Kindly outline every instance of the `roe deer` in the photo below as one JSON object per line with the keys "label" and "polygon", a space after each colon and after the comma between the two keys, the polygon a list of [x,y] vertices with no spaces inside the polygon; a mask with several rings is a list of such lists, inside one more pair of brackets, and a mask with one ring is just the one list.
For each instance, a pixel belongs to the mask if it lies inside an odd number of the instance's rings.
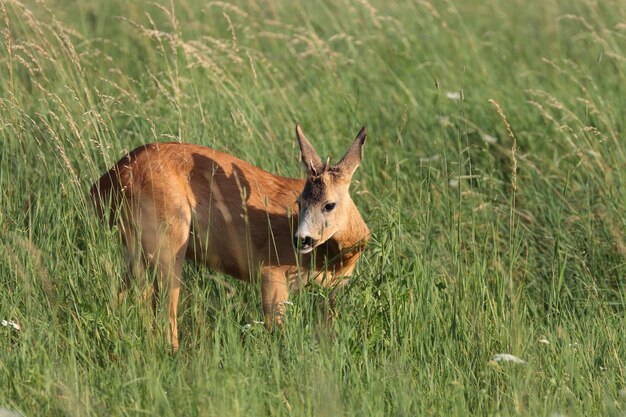
{"label": "roe deer", "polygon": [[147,266],[157,272],[153,285],[155,298],[159,289],[166,292],[167,313],[169,318],[168,340],[174,350],[178,350],[177,309],[180,292],[183,261],[187,258],[246,281],[261,277],[262,305],[267,324],[281,324],[289,289],[295,290],[312,278],[325,286],[343,286],[368,242],[370,232],[349,194],[351,178],[360,162],[367,131],[362,128],[352,145],[336,166],[322,161],[297,124],[296,134],[307,175],[306,180],[276,176],[231,155],[198,145],[175,143],[154,143],[141,146],[125,156],[92,187],[90,195],[100,218],[108,217],[111,224],[118,224],[128,264],[120,299],[128,288],[132,275],[141,278]]}

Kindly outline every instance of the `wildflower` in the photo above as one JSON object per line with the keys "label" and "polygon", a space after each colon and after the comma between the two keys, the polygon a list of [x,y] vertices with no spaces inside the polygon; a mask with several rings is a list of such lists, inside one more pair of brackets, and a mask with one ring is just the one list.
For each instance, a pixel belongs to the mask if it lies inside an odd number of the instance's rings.
{"label": "wildflower", "polygon": [[13,321],[9,320],[2,320],[0,323],[2,326],[6,327],[10,327],[17,331],[19,331],[21,330],[21,326],[17,323]]}
{"label": "wildflower", "polygon": [[538,342],[546,345],[549,345],[550,343],[546,338],[542,338],[538,340]]}
{"label": "wildflower", "polygon": [[242,327],[242,332],[248,332],[250,330],[251,326],[252,325],[248,323],[243,326]]}
{"label": "wildflower", "polygon": [[451,100],[461,100],[461,94],[458,92],[447,92],[446,95],[447,98]]}
{"label": "wildflower", "polygon": [[497,362],[510,362],[520,364],[524,364],[527,362],[522,359],[518,357],[511,354],[505,353],[500,353],[492,356],[491,360]]}

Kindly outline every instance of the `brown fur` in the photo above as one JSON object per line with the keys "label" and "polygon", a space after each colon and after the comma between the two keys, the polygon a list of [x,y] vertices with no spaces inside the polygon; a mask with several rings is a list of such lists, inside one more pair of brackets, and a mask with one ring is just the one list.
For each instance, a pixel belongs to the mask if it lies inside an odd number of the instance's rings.
{"label": "brown fur", "polygon": [[153,287],[166,291],[170,326],[168,337],[174,349],[178,348],[176,313],[181,284],[183,260],[189,259],[246,281],[261,278],[263,308],[268,324],[281,322],[289,289],[296,289],[311,278],[327,286],[343,284],[352,271],[369,237],[369,230],[351,200],[346,205],[347,220],[334,236],[319,245],[313,253],[301,255],[293,247],[293,237],[298,225],[298,211],[297,200],[305,185],[304,180],[276,176],[237,158],[202,146],[174,143],[154,143],[139,147],[125,156],[93,185],[90,195],[100,217],[109,217],[110,224],[118,224],[127,256],[128,268],[125,279],[126,287],[132,278],[141,278],[146,267],[155,268],[158,278]]}

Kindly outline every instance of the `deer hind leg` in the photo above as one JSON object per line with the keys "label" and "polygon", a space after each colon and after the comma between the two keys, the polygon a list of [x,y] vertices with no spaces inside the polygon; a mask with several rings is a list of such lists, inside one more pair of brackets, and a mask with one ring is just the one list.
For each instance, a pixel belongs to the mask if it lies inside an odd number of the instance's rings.
{"label": "deer hind leg", "polygon": [[118,296],[119,304],[123,303],[132,287],[134,281],[138,288],[143,291],[142,301],[146,300],[151,291],[146,285],[146,269],[147,263],[144,257],[139,235],[130,222],[121,222],[120,227],[122,236],[124,255],[126,266],[123,276],[121,285]]}
{"label": "deer hind leg", "polygon": [[[182,270],[189,239],[191,213],[189,208],[180,206],[174,210],[164,210],[164,216],[155,216],[152,210],[145,210],[144,216],[141,222],[141,232],[140,236],[141,242],[142,257],[154,272],[153,292],[152,303],[155,308],[159,299],[165,300],[165,309],[168,319],[168,325],[165,331],[168,342],[174,351],[178,351],[177,309],[182,279]],[[148,295],[144,291],[144,297]]]}
{"label": "deer hind leg", "polygon": [[187,241],[180,239],[173,239],[172,245],[168,243],[167,247],[161,248],[158,254],[158,259],[155,265],[156,276],[155,287],[155,300],[160,291],[164,293],[163,298],[165,301],[165,309],[167,313],[168,321],[168,326],[166,330],[167,339],[174,352],[178,351],[179,344],[177,324],[177,309],[182,281],[182,272],[186,249]]}
{"label": "deer hind leg", "polygon": [[127,293],[130,291],[133,281],[140,281],[145,280],[145,264],[141,258],[141,254],[134,251],[128,246],[124,245],[124,256],[126,264],[126,268],[124,272],[118,298],[119,303],[122,304],[127,297]]}
{"label": "deer hind leg", "polygon": [[271,327],[275,324],[282,325],[285,309],[285,305],[288,300],[289,294],[287,279],[285,270],[281,268],[263,268],[261,272],[261,280],[262,305],[267,327]]}

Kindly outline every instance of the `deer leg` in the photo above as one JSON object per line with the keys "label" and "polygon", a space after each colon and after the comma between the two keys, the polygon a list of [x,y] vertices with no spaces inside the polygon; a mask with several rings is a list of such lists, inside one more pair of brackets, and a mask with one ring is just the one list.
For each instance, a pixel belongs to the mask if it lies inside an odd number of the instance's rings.
{"label": "deer leg", "polygon": [[[122,225],[122,232],[124,256],[126,263],[126,268],[123,274],[122,282],[119,290],[118,301],[121,305],[127,297],[127,293],[131,288],[134,280],[137,284],[138,288],[145,289],[146,273],[146,261],[143,256],[142,252],[142,248],[139,242],[139,238],[136,233],[129,228]],[[141,299],[144,301],[145,296]]]}
{"label": "deer leg", "polygon": [[136,274],[138,267],[136,267],[137,260],[131,255],[125,246],[126,269],[124,272],[118,296],[118,303],[121,304],[123,303],[126,297],[127,293],[131,287],[132,280],[140,274]]}
{"label": "deer leg", "polygon": [[326,312],[328,320],[331,321],[338,317],[338,313],[336,309],[336,302],[337,296],[344,286],[345,287],[349,282],[349,277],[344,277],[334,286],[329,295],[328,302],[326,306]]}
{"label": "deer leg", "polygon": [[166,330],[166,334],[167,340],[175,353],[178,350],[179,344],[177,324],[177,308],[179,299],[182,280],[182,271],[186,247],[186,243],[177,250],[173,252],[160,252],[157,270],[157,280],[155,283],[155,287],[164,294],[165,302],[165,309],[167,313],[168,321],[168,326]]}
{"label": "deer leg", "polygon": [[357,263],[353,262],[343,267],[345,268],[339,272],[334,280],[330,283],[329,283],[332,287],[328,300],[328,303],[326,307],[326,312],[328,319],[332,321],[334,319],[338,316],[336,309],[336,300],[337,296],[342,289],[344,287],[349,283],[351,275]]}
{"label": "deer leg", "polygon": [[159,273],[157,274],[159,290],[165,293],[166,312],[168,316],[169,328],[167,332],[167,339],[175,353],[178,349],[179,345],[177,323],[177,310],[182,280],[182,271],[189,240],[190,212],[185,217],[181,216],[168,226],[165,235],[165,241],[159,255]]}
{"label": "deer leg", "polygon": [[143,294],[141,298],[142,302],[146,300],[149,294],[150,289],[146,288],[145,289],[146,273],[145,263],[138,257],[131,258],[128,258],[126,264],[126,269],[124,272],[120,289],[118,296],[118,301],[121,305],[127,297],[128,293],[132,287],[132,282],[136,281],[139,288],[145,288],[142,293]]}
{"label": "deer leg", "polygon": [[189,239],[189,232],[191,217],[190,211],[181,207],[175,210],[168,210],[169,216],[158,221],[147,222],[143,224],[141,237],[143,249],[155,271],[156,278],[153,284],[154,291],[153,306],[156,307],[158,299],[165,300],[165,309],[168,319],[168,325],[165,331],[168,342],[175,353],[178,349],[177,310],[182,279],[182,270]]}
{"label": "deer leg", "polygon": [[263,312],[265,316],[266,325],[270,327],[275,324],[282,325],[285,308],[285,304],[288,300],[289,294],[287,279],[285,273],[279,269],[266,268],[261,272],[262,278],[261,287]]}

